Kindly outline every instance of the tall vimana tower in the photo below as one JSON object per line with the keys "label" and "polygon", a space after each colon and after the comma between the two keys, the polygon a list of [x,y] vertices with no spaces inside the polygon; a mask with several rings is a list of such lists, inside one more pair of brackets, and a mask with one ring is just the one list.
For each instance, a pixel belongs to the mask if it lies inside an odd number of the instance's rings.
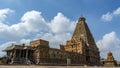
{"label": "tall vimana tower", "polygon": [[71,40],[69,40],[67,41],[65,46],[64,47],[65,50],[67,51],[80,53],[82,56],[81,60],[82,59],[83,59],[85,63],[85,64],[90,65],[96,65],[94,64],[98,65],[100,62],[99,50],[98,47],[97,47],[93,37],[91,33],[85,20],[87,20],[83,17],[80,17],[77,24],[72,37]]}

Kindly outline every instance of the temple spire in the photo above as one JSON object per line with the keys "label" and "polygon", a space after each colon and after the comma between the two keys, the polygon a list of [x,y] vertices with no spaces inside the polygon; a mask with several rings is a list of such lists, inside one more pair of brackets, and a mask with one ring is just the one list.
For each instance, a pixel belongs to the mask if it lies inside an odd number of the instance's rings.
{"label": "temple spire", "polygon": [[66,51],[75,52],[79,53],[85,56],[86,57],[82,58],[84,62],[85,61],[87,63],[89,64],[87,65],[93,65],[95,62],[96,65],[100,63],[99,49],[98,49],[96,45],[93,37],[85,20],[86,20],[82,15],[78,20],[78,22],[76,26],[72,37],[70,41],[69,39],[66,43],[66,46],[64,48]]}
{"label": "temple spire", "polygon": [[90,44],[91,47],[96,49],[97,48],[93,37],[86,22],[85,19],[86,21],[85,17],[81,16],[79,19],[73,34],[72,39],[76,39],[77,40],[81,39],[89,46]]}
{"label": "temple spire", "polygon": [[86,19],[82,16],[81,16],[78,21],[85,21]]}

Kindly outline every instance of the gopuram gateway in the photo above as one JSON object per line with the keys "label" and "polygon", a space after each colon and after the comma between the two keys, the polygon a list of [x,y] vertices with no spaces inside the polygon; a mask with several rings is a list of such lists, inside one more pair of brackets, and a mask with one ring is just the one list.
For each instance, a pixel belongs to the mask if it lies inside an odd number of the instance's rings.
{"label": "gopuram gateway", "polygon": [[67,64],[67,60],[69,60],[69,64],[72,65],[99,65],[100,63],[99,49],[98,48],[95,43],[94,39],[88,27],[84,17],[80,17],[77,24],[72,37],[71,40],[68,40],[65,45],[60,45],[60,49],[50,48],[49,43],[48,41],[40,39],[36,40],[30,42],[29,46],[25,46],[25,44],[23,44],[17,45],[13,44],[5,49],[5,50],[7,53],[7,58],[8,56],[7,63],[10,64],[25,64],[29,63],[33,64],[48,65],[65,65]]}

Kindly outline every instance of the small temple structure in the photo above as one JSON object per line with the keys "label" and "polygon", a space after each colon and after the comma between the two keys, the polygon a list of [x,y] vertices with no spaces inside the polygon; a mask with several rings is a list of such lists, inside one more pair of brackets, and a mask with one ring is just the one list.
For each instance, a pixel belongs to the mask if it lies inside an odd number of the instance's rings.
{"label": "small temple structure", "polygon": [[107,58],[104,63],[104,66],[111,67],[117,66],[117,63],[114,58],[112,52],[108,52],[107,57]]}

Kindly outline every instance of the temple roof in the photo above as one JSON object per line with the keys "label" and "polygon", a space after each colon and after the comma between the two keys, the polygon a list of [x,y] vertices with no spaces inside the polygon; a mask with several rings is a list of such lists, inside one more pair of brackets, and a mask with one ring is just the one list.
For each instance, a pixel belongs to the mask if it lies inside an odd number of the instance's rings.
{"label": "temple roof", "polygon": [[22,45],[18,45],[12,44],[12,45],[8,47],[3,51],[8,51],[16,49],[24,50],[25,49],[31,49],[32,51],[33,47],[29,46]]}
{"label": "temple roof", "polygon": [[112,53],[113,52],[108,52],[108,56],[113,56]]}

